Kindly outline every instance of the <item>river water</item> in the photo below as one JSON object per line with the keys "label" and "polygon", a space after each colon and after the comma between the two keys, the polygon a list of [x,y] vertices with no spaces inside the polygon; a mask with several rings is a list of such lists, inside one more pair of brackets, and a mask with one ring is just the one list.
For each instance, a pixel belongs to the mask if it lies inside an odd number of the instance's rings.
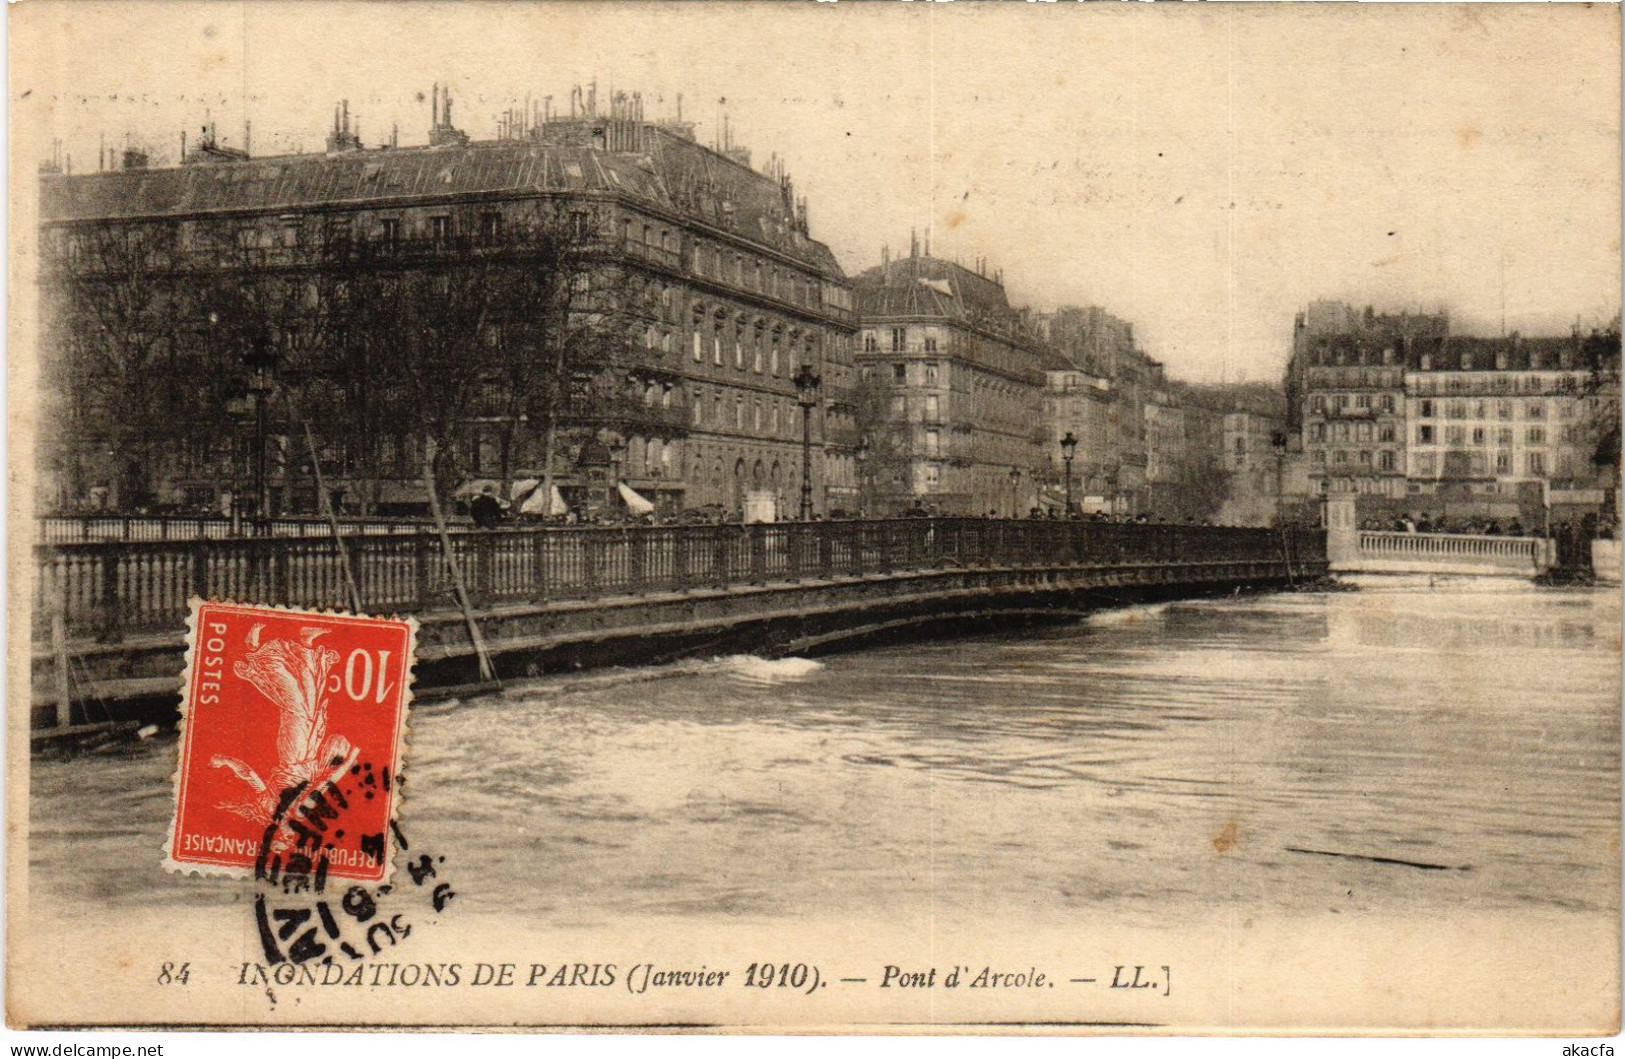
{"label": "river water", "polygon": [[[1358,592],[1256,596],[1129,608],[1042,633],[896,646],[814,660],[733,658],[543,681],[484,699],[414,710],[403,826],[412,840],[447,853],[467,911],[502,911],[535,925],[590,929],[660,916],[793,918],[806,913],[860,919],[1000,915],[1039,922],[1082,909],[1107,910],[1127,925],[1173,923],[1220,907],[1301,914],[1539,911],[1611,915],[1619,905],[1619,593],[1552,589],[1503,582],[1370,580]],[[162,908],[220,904],[240,897],[210,881],[167,876],[158,866],[172,798],[175,741],[163,738],[118,755],[32,764],[31,892],[77,905]]]}

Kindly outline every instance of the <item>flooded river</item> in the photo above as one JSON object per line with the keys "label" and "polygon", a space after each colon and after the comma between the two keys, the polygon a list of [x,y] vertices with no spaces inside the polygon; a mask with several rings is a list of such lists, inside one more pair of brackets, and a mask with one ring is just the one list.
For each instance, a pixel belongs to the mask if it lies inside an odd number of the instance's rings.
{"label": "flooded river", "polygon": [[[1354,593],[1261,596],[1130,608],[1043,633],[897,646],[812,660],[733,658],[535,683],[484,699],[414,710],[403,828],[413,841],[446,852],[467,910],[517,912],[529,923],[581,929],[666,915],[886,917],[1001,913],[1038,921],[1081,909],[1108,910],[1127,924],[1173,922],[1220,907],[1300,913],[1535,910],[1610,914],[1618,906],[1619,594],[1462,580],[1445,586],[1375,579]],[[228,889],[160,871],[176,743],[166,738],[115,756],[33,763],[32,891],[78,905],[197,906],[237,899]]]}

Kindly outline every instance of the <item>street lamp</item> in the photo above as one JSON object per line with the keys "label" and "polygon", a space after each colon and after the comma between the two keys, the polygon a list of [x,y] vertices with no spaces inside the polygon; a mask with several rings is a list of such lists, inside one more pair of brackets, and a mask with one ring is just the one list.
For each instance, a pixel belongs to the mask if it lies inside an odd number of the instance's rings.
{"label": "street lamp", "polygon": [[1271,442],[1275,465],[1275,513],[1274,522],[1277,526],[1284,524],[1284,512],[1285,508],[1283,479],[1285,458],[1287,453],[1288,437],[1284,431],[1276,430],[1271,433]]}
{"label": "street lamp", "polygon": [[247,390],[254,402],[255,414],[255,494],[256,514],[262,534],[270,512],[267,464],[266,409],[275,384],[277,356],[267,337],[262,334],[255,336],[249,350],[243,355],[243,362],[250,372]]}
{"label": "street lamp", "polygon": [[790,380],[797,388],[797,399],[803,414],[802,477],[799,511],[801,521],[810,521],[813,509],[810,470],[810,451],[811,447],[810,428],[811,412],[818,402],[817,393],[821,384],[821,376],[808,364],[803,363]]}
{"label": "street lamp", "polygon": [[1011,484],[1012,493],[1011,518],[1019,518],[1019,481],[1021,477],[1021,470],[1013,465],[1008,474]]}
{"label": "street lamp", "polygon": [[1064,469],[1065,491],[1065,512],[1064,517],[1070,519],[1072,515],[1072,499],[1071,488],[1072,484],[1071,469],[1072,462],[1075,457],[1078,441],[1070,430],[1060,441]]}
{"label": "street lamp", "polygon": [[871,456],[871,447],[867,437],[860,437],[854,451],[854,460],[857,466],[858,478],[858,517],[867,517],[868,483],[868,462]]}

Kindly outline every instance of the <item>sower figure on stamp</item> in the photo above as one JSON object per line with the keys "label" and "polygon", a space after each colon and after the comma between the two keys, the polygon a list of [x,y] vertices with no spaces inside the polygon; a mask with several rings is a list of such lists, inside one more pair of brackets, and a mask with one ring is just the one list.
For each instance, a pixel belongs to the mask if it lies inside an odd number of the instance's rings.
{"label": "sower figure on stamp", "polygon": [[344,773],[356,760],[359,752],[344,735],[327,733],[328,705],[326,694],[328,679],[339,660],[338,652],[314,644],[324,629],[302,628],[303,644],[281,639],[258,642],[264,626],[254,625],[247,637],[253,652],[233,666],[236,675],[250,683],[277,707],[279,718],[277,737],[278,764],[268,781],[241,760],[216,754],[209,764],[230,770],[251,788],[246,800],[220,805],[256,823],[267,824],[273,819],[281,792],[301,785],[309,789]]}

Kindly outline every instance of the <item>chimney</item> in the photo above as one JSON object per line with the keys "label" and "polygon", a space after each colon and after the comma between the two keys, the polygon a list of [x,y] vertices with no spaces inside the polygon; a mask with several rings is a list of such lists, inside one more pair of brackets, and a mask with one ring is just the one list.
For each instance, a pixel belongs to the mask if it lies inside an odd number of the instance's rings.
{"label": "chimney", "polygon": [[357,150],[361,149],[358,131],[353,131],[348,108],[348,100],[343,100],[335,107],[334,128],[327,138],[326,149],[328,153],[333,153]]}

